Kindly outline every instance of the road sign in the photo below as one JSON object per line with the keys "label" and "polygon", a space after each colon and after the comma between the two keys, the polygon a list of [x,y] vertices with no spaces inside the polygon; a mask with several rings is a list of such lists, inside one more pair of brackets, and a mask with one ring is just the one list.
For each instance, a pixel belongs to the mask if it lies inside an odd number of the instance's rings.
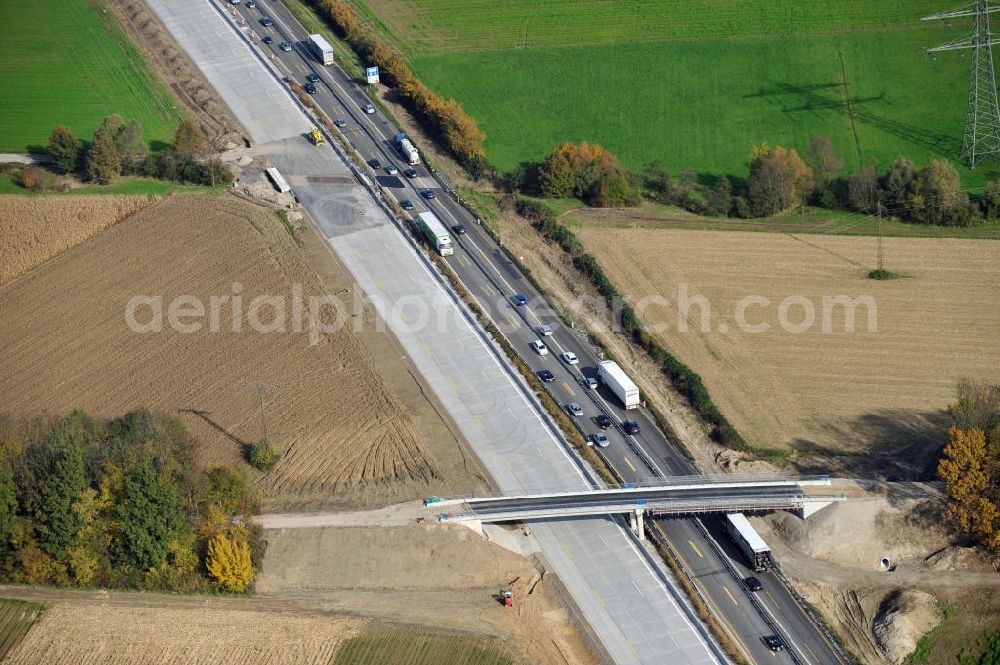
{"label": "road sign", "polygon": [[375,84],[379,83],[379,66],[371,66],[366,68],[367,79],[368,84]]}

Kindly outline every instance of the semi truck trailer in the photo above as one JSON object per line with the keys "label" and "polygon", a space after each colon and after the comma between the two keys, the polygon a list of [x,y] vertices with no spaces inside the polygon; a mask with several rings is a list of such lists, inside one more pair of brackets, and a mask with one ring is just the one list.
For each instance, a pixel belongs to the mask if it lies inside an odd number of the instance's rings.
{"label": "semi truck trailer", "polygon": [[740,550],[746,561],[755,572],[765,572],[773,563],[771,552],[765,541],[753,528],[744,514],[740,513],[726,513],[725,518],[725,526],[727,533]]}
{"label": "semi truck trailer", "polygon": [[634,409],[640,407],[640,396],[638,387],[634,384],[615,361],[603,361],[598,364],[598,377],[618,398],[626,409]]}
{"label": "semi truck trailer", "polygon": [[420,158],[419,153],[408,138],[405,133],[398,133],[395,137],[394,142],[400,154],[406,159],[408,164],[415,165],[420,163]]}
{"label": "semi truck trailer", "polygon": [[334,64],[334,55],[332,46],[319,34],[312,34],[308,36],[307,43],[309,50],[320,63],[326,66]]}
{"label": "semi truck trailer", "polygon": [[454,253],[449,231],[434,213],[429,211],[419,213],[417,223],[422,233],[428,241],[438,252],[442,256],[448,256]]}

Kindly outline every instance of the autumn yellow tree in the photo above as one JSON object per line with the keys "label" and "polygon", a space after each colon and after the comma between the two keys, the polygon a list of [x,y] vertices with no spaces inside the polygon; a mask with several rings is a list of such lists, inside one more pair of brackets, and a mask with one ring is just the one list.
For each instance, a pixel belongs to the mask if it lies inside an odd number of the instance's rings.
{"label": "autumn yellow tree", "polygon": [[254,575],[249,545],[245,534],[241,528],[237,527],[228,534],[219,534],[209,541],[206,563],[207,570],[219,587],[226,590],[236,592],[245,592],[249,587]]}
{"label": "autumn yellow tree", "polygon": [[991,476],[984,432],[977,428],[965,430],[953,425],[949,431],[949,439],[938,467],[938,476],[946,485],[946,492],[949,498],[949,515],[961,529],[991,546],[996,540],[997,507],[990,498]]}

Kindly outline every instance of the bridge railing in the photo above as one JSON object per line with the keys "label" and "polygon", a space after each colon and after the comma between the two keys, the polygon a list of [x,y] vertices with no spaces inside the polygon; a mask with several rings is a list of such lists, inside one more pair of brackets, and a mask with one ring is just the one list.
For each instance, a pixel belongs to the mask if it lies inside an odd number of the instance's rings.
{"label": "bridge railing", "polygon": [[[608,490],[640,489],[662,487],[676,487],[719,484],[785,482],[817,484],[830,483],[830,475],[795,476],[783,474],[707,474],[690,476],[670,476],[665,478],[645,480],[638,482],[607,486]],[[473,496],[463,495],[448,495],[425,498],[425,506],[433,503],[462,501],[468,499],[506,499],[549,494],[561,494],[584,493],[589,492],[578,488],[547,488],[524,489],[516,493],[505,492],[485,493]]]}
{"label": "bridge railing", "polygon": [[541,507],[512,508],[505,510],[478,509],[463,503],[458,509],[438,514],[439,521],[455,521],[480,520],[488,522],[580,516],[608,515],[641,510],[653,516],[676,515],[688,515],[721,512],[760,512],[778,510],[798,509],[809,503],[841,501],[843,497],[836,496],[822,497],[809,497],[781,495],[734,499],[716,497],[689,499],[670,499],[652,500],[640,499],[635,501],[579,504],[568,502],[561,504],[556,503]]}

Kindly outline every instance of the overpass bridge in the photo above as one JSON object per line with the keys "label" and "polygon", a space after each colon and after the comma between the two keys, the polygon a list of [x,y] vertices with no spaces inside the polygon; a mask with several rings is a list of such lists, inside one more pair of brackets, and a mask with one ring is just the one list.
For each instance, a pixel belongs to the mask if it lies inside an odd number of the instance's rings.
{"label": "overpass bridge", "polygon": [[440,521],[457,521],[479,528],[484,523],[620,514],[629,514],[632,527],[640,539],[644,539],[643,516],[683,515],[713,512],[757,512],[779,510],[794,511],[805,519],[831,503],[846,500],[843,495],[807,493],[805,488],[831,485],[829,476],[794,478],[779,476],[698,476],[670,477],[667,483],[628,485],[616,488],[464,498],[427,498],[424,504],[450,509],[437,515]]}

